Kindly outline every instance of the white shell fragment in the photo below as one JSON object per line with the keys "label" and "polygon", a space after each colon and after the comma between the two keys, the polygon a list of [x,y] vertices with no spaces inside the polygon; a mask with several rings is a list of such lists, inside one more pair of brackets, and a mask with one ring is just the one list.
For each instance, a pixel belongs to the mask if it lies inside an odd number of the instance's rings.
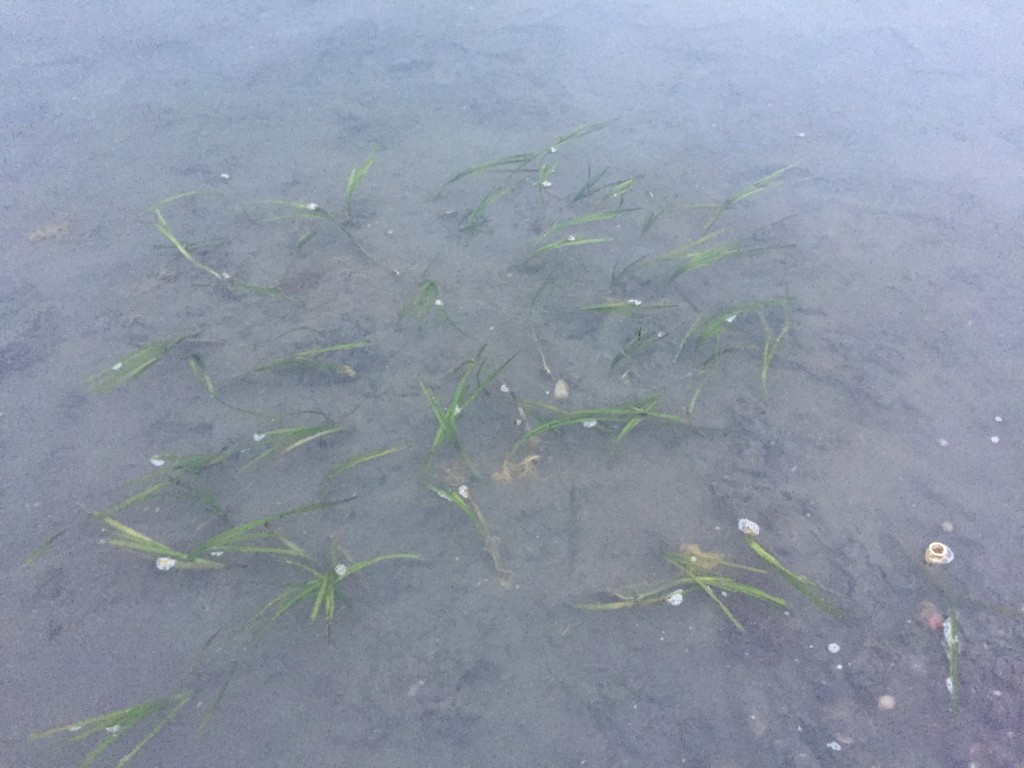
{"label": "white shell fragment", "polygon": [[158,468],[164,466],[166,462],[160,457],[155,455],[150,458],[150,462],[153,466]]}
{"label": "white shell fragment", "polygon": [[566,399],[569,395],[569,388],[567,382],[563,379],[558,379],[554,385],[553,394],[556,399]]}
{"label": "white shell fragment", "polygon": [[340,563],[334,567],[334,571],[339,578],[344,577],[347,573],[347,565]]}
{"label": "white shell fragment", "polygon": [[170,557],[158,557],[155,562],[156,568],[160,571],[165,572],[174,568],[177,564],[177,560]]}
{"label": "white shell fragment", "polygon": [[755,536],[759,535],[760,531],[759,525],[755,522],[746,518],[742,518],[738,520],[738,527],[741,532],[746,535]]}
{"label": "white shell fragment", "polygon": [[669,605],[678,606],[682,604],[683,600],[683,593],[678,590],[674,592],[667,596],[666,601]]}
{"label": "white shell fragment", "polygon": [[836,654],[840,652],[841,648],[838,643],[833,642],[828,644],[827,649],[831,654]]}

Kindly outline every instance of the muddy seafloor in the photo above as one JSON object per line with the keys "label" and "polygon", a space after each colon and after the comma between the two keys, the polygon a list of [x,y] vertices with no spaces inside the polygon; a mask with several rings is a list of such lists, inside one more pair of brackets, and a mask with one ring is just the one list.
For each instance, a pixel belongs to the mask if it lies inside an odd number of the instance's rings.
{"label": "muddy seafloor", "polygon": [[[167,16],[162,4],[85,8],[77,21],[49,4],[13,5],[2,45],[15,84],[6,95],[0,360],[4,572],[0,628],[5,659],[0,766],[77,765],[102,735],[64,751],[29,734],[155,699],[188,692],[188,703],[132,760],[132,765],[484,766],[863,765],[1020,766],[1021,602],[1017,564],[1022,450],[1020,296],[1020,101],[1017,17],[992,6],[966,17],[865,3],[783,16],[739,5],[700,10],[663,4],[341,9],[327,3],[263,4],[243,17],[209,6]],[[228,450],[238,455],[113,515],[118,521],[181,549],[233,525],[322,500],[346,503],[273,524],[326,569],[339,546],[350,563],[384,553],[416,552],[423,560],[380,563],[350,577],[330,630],[301,603],[254,636],[253,615],[307,573],[275,556],[225,555],[223,569],[156,571],[152,559],[108,545],[113,533],[94,516],[142,490],[153,458]],[[833,619],[775,574],[734,573],[787,600],[785,611],[737,594],[720,595],[744,631],[699,591],[672,605],[586,612],[611,589],[640,591],[673,575],[660,554],[690,542],[746,566],[763,565],[735,527],[740,516],[760,523],[760,542],[844,612]],[[525,432],[504,382],[519,399],[579,410],[659,396],[656,409],[687,421],[649,420],[615,443],[617,429],[555,429],[507,454]],[[425,470],[437,427],[424,385],[447,405],[469,360],[484,361],[470,387],[510,361],[457,419],[463,448],[480,472],[474,479],[449,441]],[[196,333],[140,377],[102,396],[87,381],[146,343]],[[254,434],[310,424],[345,424],[346,430],[258,462]],[[917,620],[926,600],[959,623],[958,714],[950,713],[949,659],[940,634]],[[511,582],[504,588],[473,521],[426,485],[456,493],[463,481],[486,517]],[[687,273],[661,257],[716,231],[737,252]],[[326,357],[356,374],[295,366],[254,370],[300,352],[365,339],[370,346]],[[687,329],[721,309],[773,298],[789,301],[743,312],[701,343]],[[188,262],[153,225],[156,202],[185,191],[202,193],[160,205],[177,237],[223,280]],[[517,153],[536,153],[521,173],[473,173],[445,186],[460,170]],[[159,723],[158,716],[123,735],[98,762],[113,765]],[[717,213],[714,205],[788,165],[778,183]],[[624,195],[575,196],[607,167],[601,184],[636,179]],[[949,566],[926,568],[921,554],[936,539],[956,552]],[[345,179],[374,151],[374,163],[345,211]],[[347,459],[394,446],[403,450],[323,480]],[[557,222],[613,209],[617,216],[544,235]],[[404,312],[428,280],[442,303]],[[602,129],[541,152],[577,126],[606,121]],[[507,190],[471,228],[465,218],[495,189]],[[566,234],[605,241],[532,252]],[[636,298],[631,315],[578,309]],[[318,204],[336,219],[311,218],[281,201]],[[491,476],[535,454],[520,477]],[[765,339],[781,338],[762,379]],[[570,397],[552,397],[560,377]]]}

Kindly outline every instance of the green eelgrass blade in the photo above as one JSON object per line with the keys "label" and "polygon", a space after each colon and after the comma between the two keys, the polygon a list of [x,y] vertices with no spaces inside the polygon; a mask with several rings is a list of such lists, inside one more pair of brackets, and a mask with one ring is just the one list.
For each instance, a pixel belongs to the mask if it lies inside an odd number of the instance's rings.
{"label": "green eelgrass blade", "polygon": [[442,191],[452,184],[468,176],[486,172],[502,172],[513,173],[524,170],[531,162],[545,154],[555,151],[564,144],[602,129],[608,125],[610,121],[595,123],[588,123],[558,137],[554,141],[537,151],[530,153],[521,153],[509,155],[464,169],[445,182],[440,191]]}
{"label": "green eelgrass blade", "polygon": [[605,168],[596,175],[593,175],[591,167],[588,162],[587,176],[587,180],[577,193],[573,196],[573,202],[579,202],[596,194],[608,185],[601,186],[600,180],[608,173],[609,167]]}
{"label": "green eelgrass blade", "polygon": [[762,361],[761,380],[763,393],[767,397],[767,378],[769,367],[777,351],[779,345],[787,334],[791,327],[791,317],[789,311],[789,301],[784,305],[786,310],[783,324],[777,334],[770,328],[762,314],[762,323],[765,329],[765,341],[762,352]]}
{"label": "green eelgrass blade", "polygon": [[345,472],[361,464],[396,453],[405,449],[405,446],[397,446],[368,453],[355,457],[331,469],[321,482],[321,487]]}
{"label": "green eelgrass blade", "polygon": [[[345,224],[321,206],[315,203],[285,200],[264,200],[263,204],[282,206],[292,209],[293,213],[271,218],[270,221],[298,219],[317,219],[330,222],[340,230],[359,251],[361,255],[370,261],[376,263],[376,261]],[[309,240],[300,238],[302,245]]]}
{"label": "green eelgrass blade", "polygon": [[260,372],[282,368],[312,368],[329,374],[353,378],[357,375],[355,371],[350,365],[317,359],[318,357],[335,352],[364,348],[373,344],[369,339],[355,342],[343,343],[326,347],[303,350],[290,357],[272,361],[256,368],[253,372]]}
{"label": "green eelgrass blade", "polygon": [[426,486],[439,496],[455,505],[469,517],[484,541],[486,549],[491,557],[501,585],[506,588],[511,586],[512,572],[504,567],[500,551],[501,540],[491,532],[489,524],[481,509],[469,493],[468,489],[464,487],[454,494],[432,485]]}
{"label": "green eelgrass blade", "polygon": [[638,299],[629,299],[627,300],[611,300],[598,304],[586,305],[576,308],[580,311],[589,311],[607,314],[617,314],[625,316],[632,316],[643,313],[678,307],[678,304],[665,302],[645,303]]}
{"label": "green eelgrass blade", "polygon": [[102,518],[108,517],[135,505],[175,483],[182,481],[187,476],[197,474],[239,454],[237,449],[229,449],[218,453],[185,455],[166,455],[153,457],[152,461],[159,462],[159,469],[133,481],[131,485],[148,484],[144,489],[134,494],[121,502],[95,514],[95,516]]}
{"label": "green eelgrass blade", "polygon": [[571,235],[535,248],[532,253],[533,256],[552,251],[570,247],[611,242],[611,238],[579,238]]}
{"label": "green eelgrass blade", "polygon": [[598,221],[602,221],[614,218],[620,215],[634,211],[639,209],[621,209],[600,211],[585,215],[557,222],[542,234],[538,239],[538,243],[542,242],[552,235],[562,230]]}
{"label": "green eelgrass blade", "polygon": [[787,297],[778,299],[758,300],[742,302],[720,310],[709,316],[702,317],[693,322],[677,347],[676,355],[677,359],[683,348],[691,338],[695,339],[694,349],[699,349],[704,343],[710,339],[718,340],[733,324],[740,317],[747,314],[756,313],[771,306],[785,306],[790,302]]}
{"label": "green eelgrass blade", "polygon": [[839,606],[824,599],[819,593],[823,588],[808,578],[792,571],[785,566],[773,555],[761,546],[752,534],[743,534],[749,547],[770,566],[774,569],[788,582],[812,602],[819,610],[833,618],[842,619],[843,611]]}
{"label": "green eelgrass blade", "polygon": [[165,558],[172,562],[171,567],[179,567],[185,569],[218,569],[223,567],[222,563],[202,558],[190,558],[189,554],[174,549],[110,517],[104,517],[103,522],[114,531],[113,537],[105,540],[105,543],[156,557],[158,559]]}
{"label": "green eelgrass blade", "polygon": [[154,208],[153,211],[156,217],[154,225],[168,240],[179,252],[183,256],[194,266],[206,272],[221,281],[226,279],[226,275],[212,268],[195,258],[174,234],[171,230],[167,221],[162,212],[159,208]]}
{"label": "green eelgrass blade", "polygon": [[609,367],[609,372],[613,371],[620,362],[626,359],[635,357],[653,344],[666,338],[667,334],[659,330],[649,330],[645,331],[641,328],[638,328],[637,332],[631,339],[614,357]]}
{"label": "green eelgrass blade", "polygon": [[155,700],[89,718],[70,724],[29,735],[33,739],[41,739],[63,735],[69,743],[83,741],[94,735],[106,734],[97,746],[93,748],[79,764],[79,768],[87,768],[118,740],[141,722],[153,715],[168,710],[148,734],[139,741],[132,750],[122,757],[116,764],[117,768],[127,766],[131,759],[171,721],[175,718],[192,697],[192,690],[186,690],[169,697]]}
{"label": "green eelgrass blade", "polygon": [[[209,538],[185,555],[186,561],[195,562],[207,555],[218,557],[224,553],[274,554],[290,557],[306,557],[305,551],[276,531],[270,524],[285,518],[308,513],[343,504],[354,499],[354,496],[343,500],[317,503],[307,505],[242,523]],[[275,541],[276,545],[270,546],[260,543],[269,540]]]}
{"label": "green eelgrass blade", "polygon": [[464,233],[472,233],[477,231],[486,221],[485,213],[491,206],[509,192],[508,188],[497,187],[481,200],[481,202],[471,211],[464,216],[459,225],[459,230]]}
{"label": "green eelgrass blade", "polygon": [[514,172],[523,170],[527,165],[544,152],[536,152],[534,153],[524,153],[509,155],[464,169],[444,183],[442,191],[452,184],[468,176],[485,172]]}
{"label": "green eelgrass blade", "polygon": [[356,191],[372,166],[375,159],[375,151],[372,151],[362,165],[352,170],[348,179],[345,192],[345,200],[346,214],[348,219],[352,219],[352,204],[354,195]]}
{"label": "green eelgrass blade", "polygon": [[617,426],[621,427],[613,443],[618,443],[628,435],[634,428],[647,419],[663,420],[678,423],[685,423],[685,419],[674,414],[655,411],[660,396],[655,395],[644,399],[600,408],[566,411],[546,403],[526,402],[522,403],[523,407],[536,413],[556,413],[554,417],[539,424],[526,432],[512,447],[507,454],[511,456],[523,445],[546,432],[572,425],[597,426]]}
{"label": "green eelgrass blade", "polygon": [[188,334],[177,337],[156,341],[134,351],[107,370],[92,375],[89,379],[89,385],[94,391],[105,394],[133,379],[141,375],[158,362],[177,346],[185,340],[196,338],[199,334]]}
{"label": "green eelgrass blade", "polygon": [[256,463],[269,456],[280,457],[310,442],[349,429],[343,425],[317,425],[313,426],[290,428],[282,428],[254,434],[253,441],[266,444],[264,450],[244,465],[242,469],[247,469]]}
{"label": "green eelgrass blade", "polygon": [[781,176],[796,165],[790,164],[763,177],[752,183],[718,205],[712,217],[704,226],[704,231],[711,229],[725,212],[744,200],[781,182]]}
{"label": "green eelgrass blade", "polygon": [[23,562],[22,567],[28,567],[38,560],[46,551],[50,546],[66,532],[66,528],[49,538],[30,553]]}

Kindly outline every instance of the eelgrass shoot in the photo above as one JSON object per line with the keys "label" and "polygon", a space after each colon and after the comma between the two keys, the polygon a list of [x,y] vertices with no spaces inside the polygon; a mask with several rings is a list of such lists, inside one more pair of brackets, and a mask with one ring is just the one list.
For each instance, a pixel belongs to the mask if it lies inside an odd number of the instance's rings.
{"label": "eelgrass shoot", "polygon": [[656,258],[654,263],[663,263],[670,262],[678,265],[666,280],[670,283],[685,273],[710,266],[725,258],[741,254],[745,250],[735,246],[726,245],[701,248],[709,241],[721,234],[717,232],[707,234]]}
{"label": "eelgrass shoot", "polygon": [[491,206],[507,194],[509,190],[503,187],[496,187],[481,200],[476,207],[467,213],[460,221],[459,226],[459,230],[465,234],[473,234],[479,231],[488,220],[486,213]]}
{"label": "eelgrass shoot", "polygon": [[611,373],[623,360],[634,359],[649,347],[667,337],[667,333],[661,330],[646,328],[639,326],[636,332],[621,350],[614,357],[608,369]]}
{"label": "eelgrass shoot", "polygon": [[246,463],[243,468],[247,468],[268,457],[278,458],[306,444],[317,441],[336,433],[349,429],[349,427],[342,425],[325,424],[290,428],[282,428],[253,433],[252,440],[261,450],[257,455]]}
{"label": "eelgrass shoot", "polygon": [[[481,475],[464,450],[457,428],[458,420],[468,406],[472,403],[512,360],[511,358],[480,380],[480,375],[485,363],[483,355],[485,349],[481,348],[474,358],[465,364],[463,373],[448,404],[444,405],[438,396],[420,379],[421,389],[438,423],[437,430],[423,471],[428,474],[440,449],[446,443],[451,443],[474,478]],[[475,386],[471,383],[474,378],[478,379]]]}
{"label": "eelgrass shoot", "polygon": [[719,204],[705,205],[699,207],[715,209],[712,216],[702,229],[706,232],[712,228],[723,214],[741,202],[771,187],[781,183],[781,177],[796,165],[792,164],[775,171],[755,181]]}
{"label": "eelgrass shoot", "polygon": [[364,463],[388,456],[399,452],[405,449],[405,446],[397,446],[370,452],[354,457],[331,469],[321,482],[321,488],[342,474]]}
{"label": "eelgrass shoot", "polygon": [[356,371],[350,365],[324,358],[330,355],[341,352],[364,348],[370,346],[372,342],[368,339],[359,341],[342,343],[325,347],[302,350],[289,357],[272,361],[258,367],[253,371],[258,372],[279,369],[301,369],[318,371],[333,376],[353,379],[356,375]]}
{"label": "eelgrass shoot", "polygon": [[429,279],[421,283],[416,292],[407,304],[400,311],[398,319],[399,327],[406,316],[413,315],[421,320],[431,313],[436,312],[450,325],[461,334],[467,335],[452,319],[446,310],[444,302],[439,296],[439,290],[435,281]]}
{"label": "eelgrass shoot", "polygon": [[107,369],[92,375],[87,382],[94,391],[105,394],[140,376],[160,361],[170,352],[184,341],[196,338],[200,334],[194,333],[152,342],[136,350]]}
{"label": "eelgrass shoot", "polygon": [[439,195],[449,186],[466,177],[482,173],[504,173],[510,176],[527,170],[527,166],[535,160],[547,154],[555,152],[566,143],[581,138],[605,127],[609,122],[585,124],[569,132],[558,137],[553,141],[538,150],[531,152],[511,154],[469,167],[457,173],[445,182],[438,194]]}
{"label": "eelgrass shoot", "polygon": [[615,314],[630,317],[638,315],[677,307],[679,304],[664,302],[645,302],[640,299],[633,298],[622,300],[609,300],[601,303],[581,306],[577,310],[606,314]]}
{"label": "eelgrass shoot", "polygon": [[[748,315],[757,315],[765,335],[761,347],[761,388],[766,394],[769,369],[781,342],[788,332],[791,324],[789,313],[790,297],[773,299],[748,301],[736,304],[699,318],[693,322],[676,348],[677,360],[689,341],[693,340],[692,349],[694,354],[699,354],[707,341],[714,341],[714,348],[700,362],[700,379],[691,397],[688,412],[693,413],[705,381],[721,357],[730,352],[750,348],[749,346],[727,347],[722,343],[726,334],[738,330],[743,324],[738,321]],[[780,329],[776,332],[767,320],[766,312],[775,307],[784,307],[785,319]]]}
{"label": "eelgrass shoot", "polygon": [[334,564],[322,570],[318,570],[302,562],[290,562],[311,577],[305,582],[292,585],[280,593],[257,613],[249,623],[263,623],[255,632],[259,634],[267,629],[285,613],[299,603],[311,602],[309,617],[310,624],[322,615],[327,625],[329,639],[337,601],[345,602],[345,596],[340,587],[343,580],[368,567],[384,561],[400,559],[421,559],[418,555],[411,553],[397,553],[378,556],[351,564],[343,563],[340,557],[335,558]]}
{"label": "eelgrass shoot", "polygon": [[568,229],[578,228],[594,223],[611,219],[634,210],[619,208],[621,209],[600,211],[557,222],[547,229],[537,240],[532,251],[531,258],[553,251],[578,246],[610,242],[612,238],[602,237],[590,237],[574,234],[568,234],[553,240],[553,236]]}
{"label": "eelgrass shoot", "polygon": [[177,717],[192,698],[193,690],[183,690],[169,697],[151,700],[140,704],[84,719],[70,724],[31,734],[30,738],[36,740],[62,736],[65,748],[75,743],[88,741],[96,737],[99,741],[77,766],[81,768],[91,766],[121,739],[128,737],[139,724],[148,721],[153,723],[152,728],[134,744],[133,748],[117,760],[116,768],[128,766],[132,759],[173,720]]}
{"label": "eelgrass shoot", "polygon": [[156,567],[163,572],[173,569],[219,569],[225,567],[221,558],[226,554],[255,554],[276,555],[291,559],[308,557],[303,549],[276,530],[272,524],[285,518],[317,511],[351,501],[353,497],[340,501],[324,502],[312,504],[252,520],[230,528],[208,538],[188,551],[177,550],[145,534],[110,517],[103,518],[103,522],[112,530],[112,537],[106,540],[108,544],[155,557]]}
{"label": "eelgrass shoot", "polygon": [[351,221],[353,217],[353,201],[355,193],[372,166],[375,160],[375,151],[372,151],[362,165],[353,169],[350,174],[346,186],[345,195],[346,220]]}
{"label": "eelgrass shoot", "polygon": [[473,498],[467,485],[461,485],[455,493],[447,491],[432,485],[428,485],[429,489],[458,508],[467,515],[483,539],[487,551],[491,557],[501,586],[507,588],[511,586],[512,572],[504,567],[500,551],[501,540],[491,532],[489,524],[481,509]]}
{"label": "eelgrass shoot", "polygon": [[760,530],[759,526],[746,519],[739,520],[739,526],[746,542],[753,552],[793,587],[811,601],[819,610],[833,618],[839,619],[843,618],[843,611],[838,605],[823,597],[822,593],[826,590],[807,577],[790,570],[756,540]]}
{"label": "eelgrass shoot", "polygon": [[616,599],[580,606],[588,610],[609,610],[658,604],[681,605],[686,594],[700,591],[716,604],[737,630],[744,632],[745,628],[719,594],[724,593],[745,595],[781,608],[787,606],[784,599],[745,582],[717,573],[721,569],[729,569],[765,575],[765,570],[727,561],[720,553],[703,551],[697,545],[686,545],[678,552],[669,552],[662,555],[679,571],[676,577],[655,586],[638,590],[610,590],[609,594]]}
{"label": "eelgrass shoot", "polygon": [[198,490],[191,485],[191,478],[237,455],[238,449],[227,449],[216,453],[181,455],[165,454],[152,456],[149,461],[156,469],[133,481],[131,485],[145,485],[143,489],[133,494],[124,500],[106,509],[96,513],[96,517],[108,517],[136,505],[173,485],[178,485],[194,493]]}
{"label": "eelgrass shoot", "polygon": [[551,404],[536,402],[521,402],[522,407],[539,418],[548,418],[529,430],[509,449],[507,456],[512,457],[523,445],[534,442],[543,433],[568,427],[596,428],[606,431],[614,431],[613,444],[618,444],[637,427],[646,421],[665,421],[673,423],[686,423],[685,419],[678,415],[656,410],[661,396],[653,395],[643,399],[597,408],[574,410],[565,410]]}
{"label": "eelgrass shoot", "polygon": [[[356,248],[363,257],[372,262],[377,263],[361,242],[352,232],[341,219],[333,215],[318,203],[284,200],[266,200],[265,204],[280,206],[290,210],[290,212],[279,216],[272,217],[269,221],[290,220],[303,220],[328,222],[338,228]],[[301,247],[307,243],[316,235],[317,230],[304,232],[299,238],[295,246]]]}
{"label": "eelgrass shoot", "polygon": [[154,225],[158,230],[190,264],[213,277],[218,281],[228,280],[228,273],[218,271],[197,259],[190,251],[176,236],[172,231],[164,215],[158,206],[152,209],[156,218]]}

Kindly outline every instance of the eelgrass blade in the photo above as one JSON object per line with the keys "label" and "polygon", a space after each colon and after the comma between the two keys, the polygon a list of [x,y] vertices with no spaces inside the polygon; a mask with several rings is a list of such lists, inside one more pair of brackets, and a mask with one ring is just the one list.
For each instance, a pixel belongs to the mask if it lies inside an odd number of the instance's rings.
{"label": "eelgrass blade", "polygon": [[172,350],[186,340],[196,338],[199,334],[188,334],[177,337],[156,341],[134,351],[107,370],[92,375],[89,379],[89,384],[94,391],[105,394],[135,378],[140,376],[161,360]]}
{"label": "eelgrass blade", "polygon": [[155,226],[186,260],[199,269],[208,273],[219,281],[226,280],[226,273],[221,273],[195,258],[185,246],[174,234],[171,230],[167,221],[162,212],[159,208],[153,209],[156,217]]}
{"label": "eelgrass blade", "polygon": [[611,242],[611,238],[601,238],[597,237],[589,238],[578,238],[575,236],[571,235],[560,239],[537,247],[533,250],[532,255],[535,256],[552,251],[573,247]]}
{"label": "eelgrass blade", "polygon": [[186,569],[219,569],[223,567],[222,563],[204,558],[198,557],[174,549],[111,517],[104,517],[102,522],[114,531],[114,536],[106,540],[105,543],[156,557],[159,566],[163,562],[166,570],[175,567]]}
{"label": "eelgrass blade", "polygon": [[405,446],[397,446],[367,453],[353,458],[337,466],[330,470],[321,483],[322,486],[347,471],[366,462],[378,459],[396,453],[405,449]]}
{"label": "eelgrass blade", "polygon": [[485,213],[492,205],[503,197],[509,191],[507,188],[497,187],[484,197],[476,207],[462,218],[459,225],[459,230],[464,233],[470,234],[475,232],[487,221]]}
{"label": "eelgrass blade", "polygon": [[759,544],[754,535],[750,534],[744,534],[744,539],[752,550],[796,589],[813,603],[819,610],[833,618],[841,619],[843,615],[842,609],[838,606],[821,597],[819,593],[823,588],[805,576],[794,572],[782,564],[778,559]]}
{"label": "eelgrass blade", "polygon": [[[248,521],[221,532],[204,541],[184,556],[187,561],[194,562],[208,556],[219,556],[225,553],[272,554],[288,557],[306,558],[306,553],[302,548],[275,530],[270,524],[285,518],[333,507],[353,500],[355,496],[343,500],[315,503]],[[271,545],[262,544],[270,539],[277,544]]]}
{"label": "eelgrass blade", "polygon": [[513,172],[522,170],[542,153],[541,152],[515,154],[502,157],[464,169],[449,179],[442,187],[442,191],[452,184],[468,176],[486,172]]}
{"label": "eelgrass blade", "polygon": [[50,537],[30,553],[23,562],[22,567],[29,567],[41,557],[49,548],[53,544],[68,530],[66,528]]}
{"label": "eelgrass blade", "polygon": [[744,200],[773,186],[781,181],[781,176],[796,165],[790,164],[763,177],[752,183],[718,205],[714,214],[704,227],[704,231],[711,229],[725,212]]}
{"label": "eelgrass blade", "polygon": [[470,494],[466,486],[460,487],[457,493],[451,493],[435,486],[429,484],[427,487],[439,496],[455,505],[468,516],[483,539],[485,544],[485,548],[491,557],[501,586],[508,588],[512,582],[512,572],[504,567],[500,550],[501,540],[491,532],[488,522],[483,512]]}
{"label": "eelgrass blade", "polygon": [[600,408],[566,411],[546,403],[522,402],[522,406],[537,413],[552,413],[556,415],[527,431],[509,450],[508,455],[513,455],[521,446],[550,431],[573,425],[579,425],[591,427],[602,426],[618,426],[619,430],[615,442],[619,442],[643,421],[649,419],[679,423],[685,423],[685,419],[677,415],[655,410],[661,396],[654,395],[642,400],[622,403]]}
{"label": "eelgrass blade", "polygon": [[784,322],[778,333],[774,333],[762,316],[762,321],[765,327],[765,341],[762,353],[762,365],[761,376],[762,390],[765,396],[767,396],[767,378],[769,367],[777,351],[778,347],[791,328],[791,318],[789,312],[789,303],[785,303],[786,313]]}
{"label": "eelgrass blade", "polygon": [[253,440],[266,446],[263,451],[244,465],[243,470],[270,456],[280,457],[308,443],[348,429],[345,425],[318,425],[313,426],[290,428],[282,428],[254,434]]}
{"label": "eelgrass blade", "polygon": [[352,207],[354,195],[360,185],[372,166],[375,160],[375,149],[369,155],[362,165],[352,170],[348,179],[345,192],[345,204],[347,217],[350,221],[352,217]]}

